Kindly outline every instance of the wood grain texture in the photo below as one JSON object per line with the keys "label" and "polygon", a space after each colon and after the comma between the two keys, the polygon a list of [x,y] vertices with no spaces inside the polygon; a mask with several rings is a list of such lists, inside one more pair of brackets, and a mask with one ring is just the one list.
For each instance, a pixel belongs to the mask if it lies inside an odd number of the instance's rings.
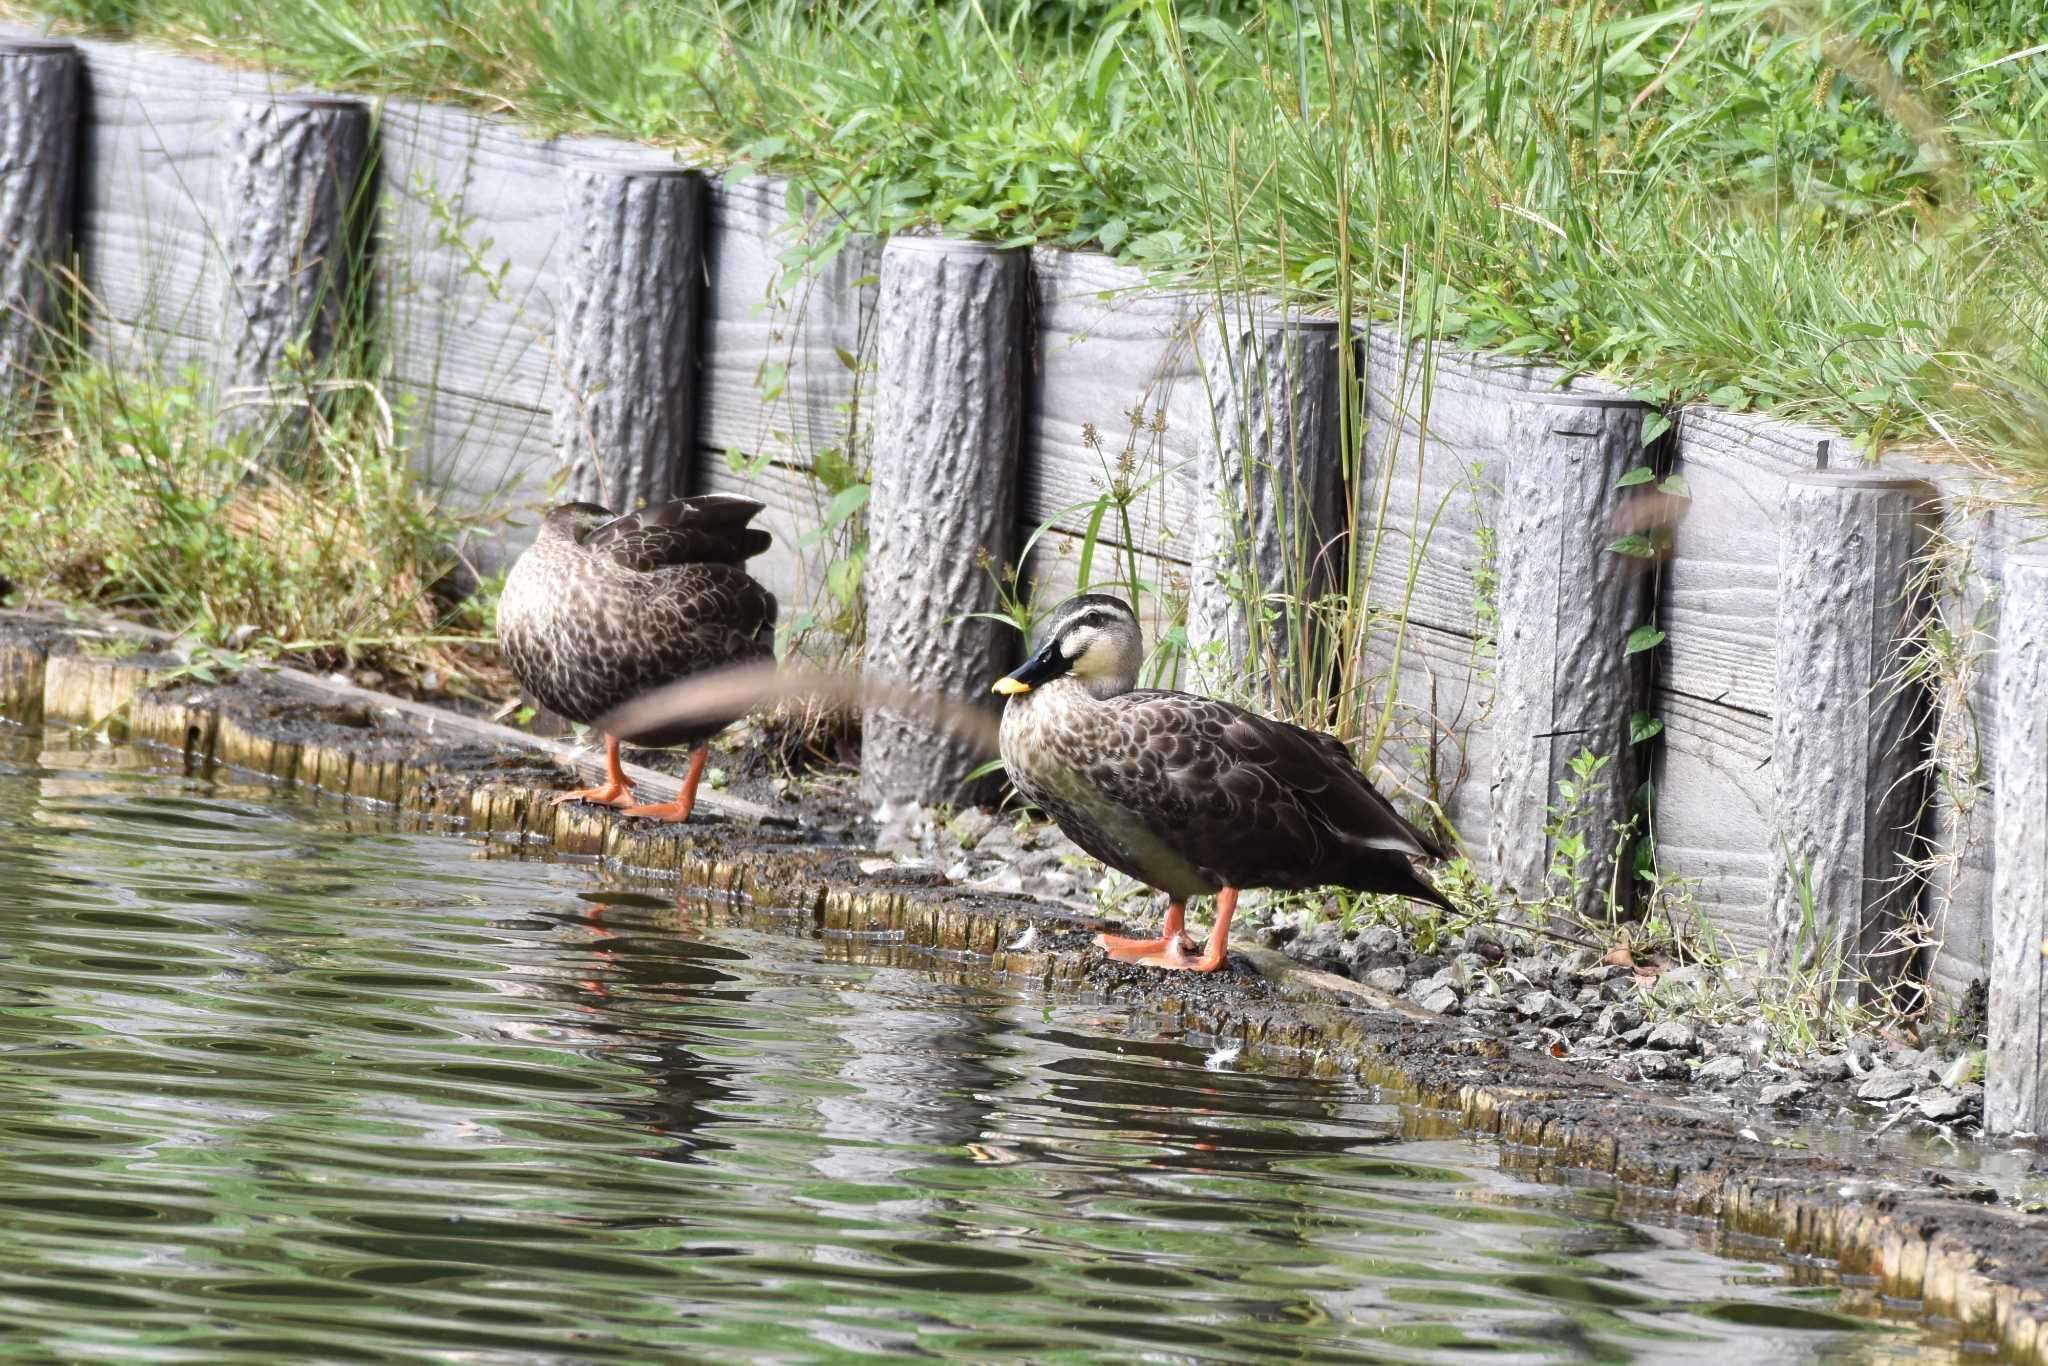
{"label": "wood grain texture", "polygon": [[1493,822],[1494,725],[1492,719],[1494,658],[1465,636],[1411,623],[1405,630],[1377,629],[1366,641],[1364,653],[1369,682],[1360,699],[1361,747],[1387,718],[1372,773],[1376,782],[1411,816],[1440,815],[1462,852],[1483,876],[1492,876],[1493,860],[1488,834]]}
{"label": "wood grain texture", "polygon": [[1719,701],[1765,716],[1772,713],[1775,684],[1773,666],[1780,508],[1786,477],[1815,469],[1830,449],[1841,456],[1839,440],[1824,432],[1696,405],[1683,409],[1676,424],[1675,467],[1691,488],[1689,505],[1675,531],[1676,549],[1665,569],[1660,610],[1668,638],[1658,665],[1665,685],[1696,698]]}
{"label": "wood grain texture", "polygon": [[1934,489],[1917,479],[1872,472],[1829,470],[1799,475],[1788,482],[1780,514],[1779,604],[1776,646],[1777,699],[1773,731],[1773,963],[1885,983],[1915,965],[1899,956],[1895,938],[1917,907],[1922,885],[1910,872],[1925,809],[1929,700],[1923,687],[1905,678],[1910,642],[1921,608],[1913,592],[1915,562],[1927,543]]}
{"label": "wood grain texture", "polygon": [[[1516,395],[1558,387],[1563,373],[1552,368],[1509,364],[1461,355],[1438,346],[1401,342],[1389,328],[1375,327],[1363,337],[1366,431],[1353,493],[1358,525],[1373,536],[1373,546],[1361,549],[1373,604],[1387,611],[1406,607],[1411,620],[1423,625],[1470,635],[1476,632],[1474,575],[1486,553],[1486,534],[1498,524],[1510,436],[1509,401]],[[1576,386],[1598,394],[1612,391],[1596,384]]]}
{"label": "wood grain texture", "polygon": [[[928,695],[969,699],[983,697],[1014,655],[1015,638],[997,622],[980,616],[1002,608],[997,574],[1016,557],[1020,442],[1025,408],[1028,254],[974,243],[900,238],[890,241],[882,260],[872,492],[867,507],[869,542],[862,587],[866,611],[865,675],[914,688]],[[931,725],[896,712],[870,712],[864,725],[860,791],[866,801],[954,802],[973,792],[967,776],[990,757]]]}
{"label": "wood grain texture", "polygon": [[[1198,658],[1233,675],[1233,685],[1250,697],[1271,696],[1285,678],[1329,656],[1329,644],[1307,641],[1307,605],[1316,602],[1341,582],[1344,485],[1340,340],[1335,323],[1285,319],[1253,306],[1215,311],[1202,330],[1198,355],[1216,436],[1195,463],[1195,498],[1187,636]],[[1281,677],[1266,676],[1269,659]]]}
{"label": "wood grain texture", "polygon": [[291,445],[303,441],[311,395],[306,381],[328,377],[328,364],[343,343],[372,188],[367,184],[371,111],[361,102],[337,98],[256,95],[229,100],[221,209],[225,263],[225,291],[217,369],[221,387],[215,429],[219,436],[297,433]]}
{"label": "wood grain texture", "polygon": [[1195,460],[1215,441],[1212,417],[1195,358],[1192,334],[1200,316],[1200,301],[1191,296],[1144,289],[1141,273],[1094,255],[1039,248],[1032,255],[1033,398],[1026,424],[1022,513],[1027,529],[1047,524],[1078,534],[1084,531],[1093,505],[1118,479],[1137,492],[1130,504],[1132,546],[1185,563],[1192,553]]}
{"label": "wood grain texture", "polygon": [[1653,707],[1665,724],[1656,772],[1658,802],[1654,826],[1660,866],[1667,880],[1684,881],[1688,895],[1722,943],[1747,953],[1769,944],[1773,799],[1771,719],[1664,687],[1657,690]]}
{"label": "wood grain texture", "polygon": [[874,320],[879,246],[858,240],[810,275],[783,267],[783,258],[814,240],[824,229],[818,203],[793,194],[787,181],[730,173],[713,186],[700,441],[717,450],[732,449],[807,467],[823,448],[846,453],[859,376]]}
{"label": "wood grain texture", "polygon": [[[1610,890],[1627,902],[1636,883],[1617,869],[1613,830],[1627,822],[1638,781],[1638,745],[1631,739],[1631,719],[1647,702],[1648,654],[1626,649],[1631,631],[1653,624],[1652,578],[1647,563],[1609,550],[1618,527],[1631,523],[1630,507],[1648,501],[1645,487],[1623,485],[1624,476],[1646,462],[1642,432],[1647,409],[1631,403],[1563,403],[1533,394],[1512,401],[1500,528],[1499,655],[1493,723],[1495,759],[1491,848],[1497,876],[1525,898],[1574,895],[1573,912],[1591,920],[1607,913]],[[1550,878],[1558,850],[1544,832],[1577,755],[1587,751],[1609,761],[1595,781],[1578,783],[1580,810],[1567,833],[1584,841],[1588,852],[1571,887]]]}
{"label": "wood grain texture", "polygon": [[2007,561],[1998,630],[2000,647],[1997,694],[2000,728],[1996,748],[1996,863],[1993,919],[1992,973],[1984,1124],[1989,1133],[2048,1132],[2048,703],[2048,554],[2032,547]]}
{"label": "wood grain texture", "polygon": [[564,376],[552,424],[559,458],[570,467],[569,494],[622,511],[687,495],[694,461],[706,271],[707,187],[699,173],[649,159],[575,162],[566,172],[569,184],[563,296],[557,309],[557,340]]}
{"label": "wood grain texture", "polygon": [[82,58],[73,44],[54,41],[0,39],[0,394],[11,400],[31,398],[46,374],[49,330],[58,319],[61,273],[70,264],[77,165],[80,151]]}
{"label": "wood grain texture", "polygon": [[96,308],[122,327],[93,336],[101,353],[138,370],[162,362],[172,368],[199,344],[209,365],[222,302],[222,229],[219,221],[226,110],[231,99],[265,90],[264,77],[121,44],[79,41],[87,63],[85,137],[78,186],[78,240],[84,281]]}

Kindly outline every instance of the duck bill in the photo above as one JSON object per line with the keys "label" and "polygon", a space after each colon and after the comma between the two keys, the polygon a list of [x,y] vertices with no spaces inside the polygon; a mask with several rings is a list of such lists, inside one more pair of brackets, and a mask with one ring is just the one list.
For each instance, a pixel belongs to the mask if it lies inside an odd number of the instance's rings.
{"label": "duck bill", "polygon": [[991,685],[993,692],[1009,696],[1025,693],[1067,671],[1069,664],[1058,652],[1056,640],[1048,640],[1026,663]]}

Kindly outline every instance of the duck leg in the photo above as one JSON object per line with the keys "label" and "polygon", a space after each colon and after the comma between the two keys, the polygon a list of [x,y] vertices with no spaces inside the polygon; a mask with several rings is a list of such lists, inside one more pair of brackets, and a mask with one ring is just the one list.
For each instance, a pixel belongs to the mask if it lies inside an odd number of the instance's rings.
{"label": "duck leg", "polygon": [[1182,907],[1177,903],[1170,908],[1166,929],[1173,932],[1159,941],[1127,940],[1098,935],[1097,943],[1116,959],[1167,969],[1209,973],[1222,966],[1228,955],[1228,931],[1238,896],[1238,888],[1226,886],[1218,892],[1215,920],[1208,938],[1199,954],[1194,953],[1184,933],[1180,933]]}
{"label": "duck leg", "polygon": [[620,757],[620,746],[617,737],[606,734],[607,775],[604,785],[560,793],[551,800],[551,805],[556,806],[579,800],[604,805],[622,805],[631,798],[631,786],[623,773]]}
{"label": "duck leg", "polygon": [[1137,938],[1097,934],[1096,943],[1107,955],[1120,961],[1143,962],[1150,961],[1169,950],[1190,951],[1195,947],[1184,932],[1184,903],[1177,899],[1171,901],[1164,918],[1160,936],[1156,938]]}
{"label": "duck leg", "polygon": [[643,817],[670,823],[679,823],[687,821],[693,809],[696,793],[708,756],[708,746],[701,744],[692,751],[689,766],[677,798],[673,803],[637,805],[624,808],[623,815]]}

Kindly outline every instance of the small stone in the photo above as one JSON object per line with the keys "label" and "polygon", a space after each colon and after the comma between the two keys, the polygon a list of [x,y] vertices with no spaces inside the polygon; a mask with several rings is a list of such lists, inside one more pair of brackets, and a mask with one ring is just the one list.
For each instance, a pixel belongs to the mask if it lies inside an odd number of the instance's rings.
{"label": "small stone", "polygon": [[1457,1014],[1459,1010],[1460,999],[1455,989],[1447,985],[1438,985],[1431,988],[1418,999],[1417,1003],[1424,1009],[1438,1014],[1447,1015]]}
{"label": "small stone", "polygon": [[1652,1049],[1644,1049],[1625,1055],[1623,1062],[1632,1069],[1637,1077],[1643,1080],[1675,1080],[1687,1076],[1688,1070],[1683,1060],[1671,1052]]}
{"label": "small stone", "polygon": [[948,832],[963,850],[974,850],[998,823],[995,815],[979,808],[969,808],[956,815],[946,828]]}
{"label": "small stone", "polygon": [[1646,1043],[1651,1032],[1651,1026],[1647,1024],[1639,1024],[1620,1033],[1617,1037],[1626,1045],[1631,1048],[1639,1048]]}
{"label": "small stone", "polygon": [[1795,1104],[1809,1096],[1814,1090],[1813,1083],[1802,1080],[1791,1080],[1762,1088],[1759,1098],[1763,1105],[1775,1107]]}
{"label": "small stone", "polygon": [[1552,991],[1540,990],[1524,994],[1516,1001],[1515,1008],[1522,1017],[1533,1020],[1540,1024],[1554,1024],[1575,1021],[1581,1017],[1581,1011],[1575,1006],[1559,998]]}
{"label": "small stone", "polygon": [[1715,1058],[1701,1067],[1696,1075],[1696,1080],[1707,1085],[1725,1085],[1741,1079],[1747,1071],[1747,1064],[1742,1058],[1731,1054]]}
{"label": "small stone", "polygon": [[1325,922],[1315,926],[1292,942],[1288,950],[1291,956],[1304,961],[1341,961],[1341,955],[1345,946],[1340,927],[1332,923]]}
{"label": "small stone", "polygon": [[1907,1096],[1917,1088],[1917,1081],[1911,1074],[1892,1070],[1882,1070],[1873,1073],[1858,1087],[1855,1093],[1858,1099],[1876,1102],[1887,1102]]}
{"label": "small stone", "polygon": [[1649,989],[1649,994],[1661,1003],[1670,1004],[1687,1002],[1697,997],[1704,987],[1704,975],[1700,966],[1691,964],[1665,970],[1659,975]]}
{"label": "small stone", "polygon": [[1408,981],[1406,969],[1399,966],[1386,966],[1372,969],[1366,973],[1362,980],[1366,986],[1388,993],[1398,993],[1404,990]]}
{"label": "small stone", "polygon": [[1646,1043],[1649,1048],[1688,1053],[1698,1051],[1697,1033],[1689,1023],[1677,1020],[1667,1020],[1656,1025],[1649,1034]]}
{"label": "small stone", "polygon": [[1914,1095],[1912,1103],[1922,1117],[1935,1122],[1948,1122],[1962,1117],[1969,1112],[1969,1107],[1961,1095],[1945,1089],[1931,1089]]}
{"label": "small stone", "polygon": [[1605,1036],[1624,1034],[1642,1024],[1641,1011],[1632,1005],[1614,1004],[1602,1010],[1594,1027],[1596,1033]]}
{"label": "small stone", "polygon": [[1851,1066],[1849,1057],[1845,1052],[1808,1059],[1800,1065],[1804,1074],[1819,1081],[1834,1082],[1845,1080],[1851,1075]]}
{"label": "small stone", "polygon": [[1362,951],[1372,953],[1396,953],[1402,948],[1402,938],[1398,931],[1386,926],[1372,926],[1360,931],[1357,942]]}

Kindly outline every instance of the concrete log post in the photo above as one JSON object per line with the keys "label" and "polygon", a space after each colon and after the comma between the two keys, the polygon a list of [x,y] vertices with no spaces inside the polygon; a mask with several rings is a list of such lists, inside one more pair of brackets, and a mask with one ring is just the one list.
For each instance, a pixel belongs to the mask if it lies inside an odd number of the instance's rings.
{"label": "concrete log post", "polygon": [[9,404],[32,396],[49,363],[51,331],[59,323],[60,279],[71,249],[82,100],[82,60],[76,46],[62,41],[19,38],[0,41],[0,390]]}
{"label": "concrete log post", "polygon": [[1340,332],[1336,320],[1304,319],[1265,309],[1235,309],[1211,316],[1201,331],[1197,353],[1212,416],[1214,448],[1197,462],[1188,623],[1188,640],[1210,691],[1246,690],[1260,706],[1286,702],[1286,689],[1306,684],[1301,672],[1329,665],[1328,643],[1316,639],[1313,614],[1303,610],[1341,579],[1344,496]]}
{"label": "concrete log post", "polygon": [[[1648,652],[1627,653],[1630,633],[1653,622],[1654,601],[1648,560],[1631,558],[1609,549],[1627,522],[1626,506],[1649,491],[1621,483],[1626,473],[1651,462],[1641,435],[1648,405],[1617,397],[1530,393],[1513,399],[1499,525],[1498,654],[1493,731],[1496,747],[1490,854],[1500,879],[1526,899],[1567,894],[1578,914],[1605,916],[1610,893],[1626,908],[1635,882],[1628,867],[1618,867],[1617,823],[1627,822],[1641,775],[1630,719],[1647,705]],[[1549,809],[1567,804],[1576,808],[1561,838],[1585,842],[1576,859],[1545,831],[1557,823]],[[1590,782],[1573,778],[1571,764],[1585,750],[1607,761]],[[1576,878],[1552,879],[1561,852],[1576,869]],[[1577,782],[1578,797],[1566,804],[1559,784]]]}
{"label": "concrete log post", "polygon": [[709,190],[701,174],[670,162],[594,161],[575,162],[568,170],[568,207],[564,239],[567,286],[558,310],[558,344],[566,387],[553,421],[556,447],[570,471],[569,496],[623,511],[687,494],[696,433],[702,329],[705,312]]}
{"label": "concrete log post", "polygon": [[[1019,467],[1027,372],[1026,317],[1029,259],[1027,251],[956,240],[897,237],[885,245],[880,272],[873,461],[864,583],[867,641],[864,668],[869,675],[963,702],[990,702],[989,685],[1015,662],[1023,642],[1001,622],[971,617],[1000,606],[997,577],[1017,552]],[[864,726],[861,791],[865,800],[961,801],[981,794],[967,788],[966,776],[989,757],[901,715],[873,711]]]}
{"label": "concrete log post", "polygon": [[1918,479],[1874,470],[1838,469],[1796,474],[1786,485],[1781,509],[1773,737],[1772,960],[1774,970],[1823,972],[1841,993],[1869,996],[1911,966],[1896,935],[1916,909],[1920,884],[1910,868],[1927,802],[1927,752],[1932,711],[1924,688],[1906,679],[1911,638],[1919,623],[1915,567],[1931,529],[1934,489]]}
{"label": "concrete log post", "polygon": [[1987,1133],[2048,1133],[2048,550],[2026,546],[2011,553],[2005,563],[1999,609],[1995,751],[1992,757],[1996,822],[1985,1125]]}
{"label": "concrete log post", "polygon": [[365,283],[354,277],[368,207],[371,113],[363,101],[342,97],[284,95],[237,97],[228,103],[224,191],[226,298],[220,341],[221,412],[216,431],[224,438],[264,433],[288,449],[305,426],[308,405],[347,331],[352,291]]}

